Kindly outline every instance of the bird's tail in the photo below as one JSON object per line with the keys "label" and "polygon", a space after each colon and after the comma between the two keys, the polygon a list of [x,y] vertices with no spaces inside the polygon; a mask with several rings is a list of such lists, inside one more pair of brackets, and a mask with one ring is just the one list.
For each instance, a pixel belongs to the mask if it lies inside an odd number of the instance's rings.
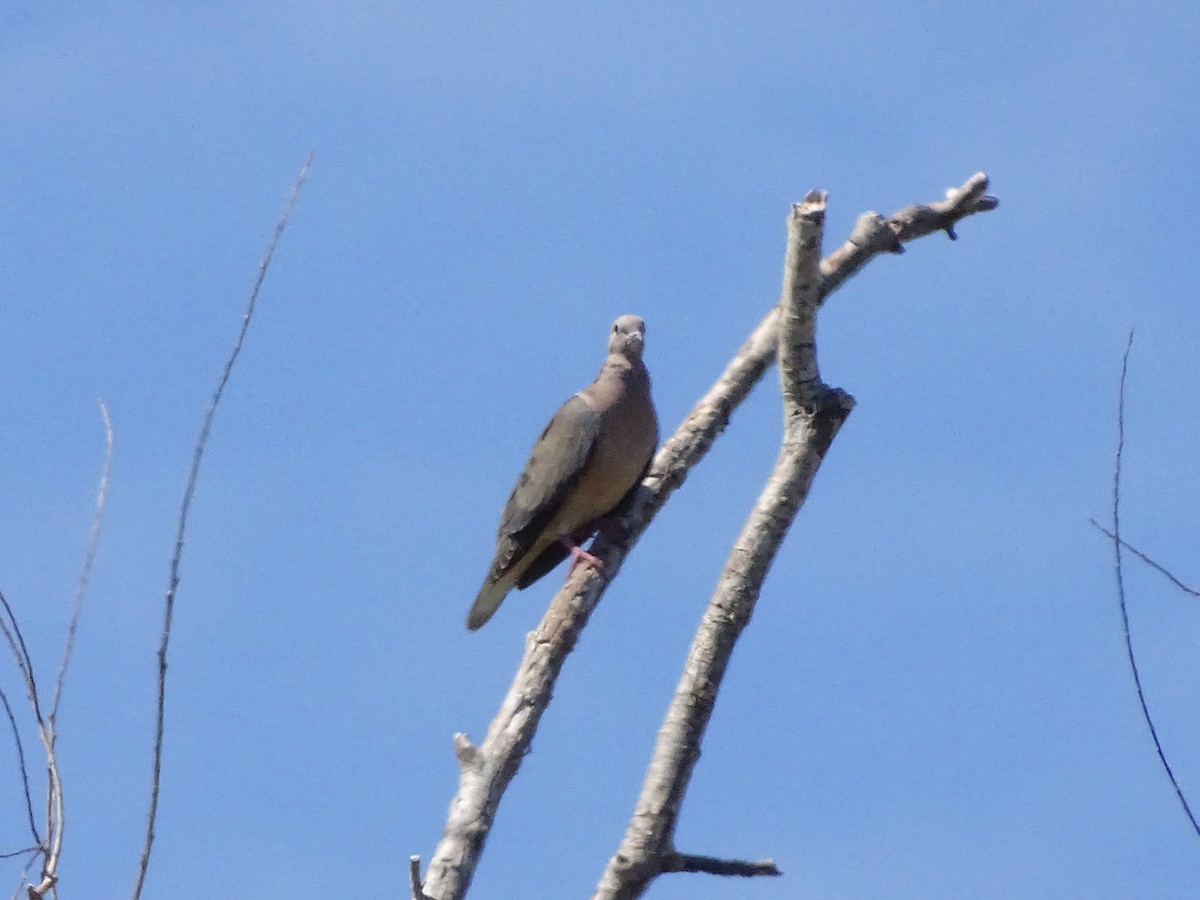
{"label": "bird's tail", "polygon": [[489,580],[484,583],[469,612],[466,622],[466,627],[470,630],[476,630],[486,623],[492,616],[512,587],[512,582],[507,578],[502,578],[494,581]]}

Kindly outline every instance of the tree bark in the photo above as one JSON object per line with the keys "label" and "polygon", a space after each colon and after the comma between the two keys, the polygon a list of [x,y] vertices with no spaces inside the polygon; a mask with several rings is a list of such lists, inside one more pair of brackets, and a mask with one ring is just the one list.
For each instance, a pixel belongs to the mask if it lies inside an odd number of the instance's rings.
{"label": "tree bark", "polygon": [[[607,585],[618,572],[623,559],[663,505],[727,425],[733,412],[769,367],[779,343],[780,307],[775,307],[755,328],[718,379],[658,452],[645,479],[618,516],[618,533],[600,535],[591,549],[604,563],[603,572],[580,566],[554,598],[540,625],[527,636],[525,653],[510,688],[482,743],[476,747],[461,732],[453,737],[460,768],[460,786],[451,803],[445,829],[428,868],[421,891],[431,900],[459,900],[466,895],[503,793],[518,770],[549,700],[559,671]],[[935,204],[910,206],[888,218],[872,212],[861,215],[848,241],[817,264],[817,251],[806,252],[808,277],[803,290],[812,311],[879,252],[903,253],[903,242],[943,229],[954,239],[954,223],[967,215],[996,208],[998,200],[985,194],[988,179],[980,172]],[[756,508],[753,519],[782,538],[790,519],[787,510],[800,505],[823,454],[849,410],[849,395],[818,390],[819,377],[798,388],[800,399],[810,390],[808,411],[786,426],[785,452],[789,461],[771,502]],[[770,863],[745,863],[672,853],[654,857],[658,871],[728,871],[732,874],[757,874]],[[721,576],[731,591],[757,593],[774,549]],[[715,654],[707,682],[715,689],[726,663]],[[787,353],[803,357],[809,350],[789,340]],[[704,620],[729,614],[728,610],[711,607]],[[693,752],[684,748],[677,758],[682,762]],[[811,342],[811,362],[815,374],[815,342]],[[672,801],[676,811],[682,792]]]}

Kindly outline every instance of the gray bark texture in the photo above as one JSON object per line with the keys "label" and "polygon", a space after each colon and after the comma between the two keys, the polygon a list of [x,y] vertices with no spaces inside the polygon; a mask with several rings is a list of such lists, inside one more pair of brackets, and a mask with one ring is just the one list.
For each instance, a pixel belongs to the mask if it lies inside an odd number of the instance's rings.
{"label": "gray bark texture", "polygon": [[816,363],[815,317],[823,301],[878,253],[903,253],[903,243],[939,230],[955,239],[954,224],[968,215],[996,208],[998,201],[986,193],[988,179],[979,172],[935,204],[909,206],[887,218],[871,211],[860,216],[847,242],[824,258],[819,258],[826,194],[814,191],[792,209],[789,219],[783,295],[742,345],[718,379],[659,450],[645,479],[618,515],[620,529],[599,536],[591,551],[604,561],[603,572],[580,566],[558,592],[539,626],[527,636],[525,653],[513,682],[482,742],[476,747],[461,732],[453,738],[461,776],[442,835],[415,900],[458,900],[465,897],[504,791],[517,772],[550,699],[558,673],[608,583],[618,574],[621,562],[660,509],[704,455],[778,353],[784,400],[784,440],[775,468],[730,555],[690,651],[624,840],[608,865],[594,896],[598,898],[638,898],[657,874],[680,871],[732,875],[780,874],[771,861],[749,862],[678,853],[672,845],[677,816],[733,645],[751,614],[772,559],[805,497],[821,461],[854,403],[849,394],[823,386]]}

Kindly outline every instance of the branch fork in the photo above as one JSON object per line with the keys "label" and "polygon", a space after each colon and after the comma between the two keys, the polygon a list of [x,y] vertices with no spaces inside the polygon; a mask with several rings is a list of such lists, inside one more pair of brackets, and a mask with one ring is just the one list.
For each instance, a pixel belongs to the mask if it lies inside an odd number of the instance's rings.
{"label": "branch fork", "polygon": [[[529,636],[515,679],[477,752],[491,771],[486,782],[464,763],[445,829],[427,871],[422,891],[429,900],[461,900],[467,892],[501,798],[526,753],[564,661],[621,562],[669,498],[728,424],[731,416],[778,355],[784,403],[784,437],[776,467],[732,551],[699,628],[647,772],[644,787],[622,843],[607,866],[594,898],[638,898],[658,873],[681,871],[744,876],[780,874],[772,860],[750,862],[678,853],[672,843],[675,821],[734,642],[750,617],[768,569],[830,445],[855,404],[850,394],[822,383],[816,357],[815,324],[817,310],[828,297],[879,253],[902,253],[904,243],[939,230],[955,238],[954,225],[964,217],[997,208],[998,200],[986,193],[988,178],[980,172],[935,203],[907,207],[887,218],[873,211],[860,216],[848,240],[822,260],[820,253],[826,194],[811,191],[789,216],[783,296],[747,338],[722,373],[656,455],[641,486],[617,516],[621,532],[599,534],[591,549],[604,563],[603,573],[580,566],[556,595],[540,625]],[[456,755],[474,759],[456,737]]]}

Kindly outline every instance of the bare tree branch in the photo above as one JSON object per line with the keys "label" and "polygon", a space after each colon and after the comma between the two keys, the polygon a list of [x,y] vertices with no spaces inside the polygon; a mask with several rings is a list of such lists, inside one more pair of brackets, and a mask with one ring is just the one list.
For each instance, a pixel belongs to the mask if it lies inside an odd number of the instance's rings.
{"label": "bare tree branch", "polygon": [[141,894],[151,855],[159,797],[165,718],[167,659],[176,594],[180,580],[180,570],[190,509],[215,415],[244,343],[267,271],[308,174],[313,156],[311,152],[303,164],[269,242],[247,301],[241,327],[224,365],[220,378],[204,414],[178,516],[175,549],[170,564],[169,584],[165,597],[165,613],[158,654],[157,710],[150,797],[145,837],[132,898],[138,900]]}
{"label": "bare tree branch", "polygon": [[[1152,568],[1156,570],[1170,581],[1180,590],[1195,597],[1200,597],[1200,591],[1192,588],[1183,582],[1170,571],[1132,544],[1121,537],[1120,544]],[[1092,517],[1089,521],[1094,527],[1111,540],[1119,540],[1113,533],[1099,523]]]}
{"label": "bare tree branch", "polygon": [[55,685],[54,695],[48,719],[52,730],[55,724],[66,674],[73,653],[77,631],[99,542],[113,457],[114,439],[112,424],[107,407],[103,399],[98,397],[97,401],[105,429],[106,450],[98,487],[92,522],[84,560],[69,620],[67,638]]}
{"label": "bare tree branch", "polygon": [[663,859],[662,872],[704,873],[725,876],[753,877],[760,876],[779,876],[783,874],[770,859],[755,861],[717,859],[713,857],[673,853]]}
{"label": "bare tree branch", "polygon": [[0,592],[0,603],[3,607],[4,615],[0,617],[0,630],[4,635],[22,678],[39,728],[44,727],[44,722],[36,680],[32,661],[20,629],[19,623],[7,599]]}
{"label": "bare tree branch", "polygon": [[[40,696],[33,673],[33,665],[14,614],[7,600],[0,596],[7,618],[0,623],[25,679],[40,741],[47,756],[46,836],[44,840],[39,834],[34,819],[25,758],[17,724],[7,697],[0,692],[16,741],[20,766],[31,830],[38,845],[34,850],[43,860],[39,884],[28,886],[28,896],[34,900],[47,894],[56,895],[57,866],[61,852],[64,824],[62,784],[55,751],[57,738],[56,719],[63,683],[73,648],[79,619],[98,544],[113,450],[113,437],[110,419],[104,403],[99,400],[106,436],[106,454],[98,489],[97,499],[83,567],[69,623],[66,645],[56,681],[50,713],[43,718]],[[22,874],[22,883],[28,870],[28,864]]]}
{"label": "bare tree branch", "polygon": [[1133,648],[1124,582],[1122,548],[1125,544],[1120,533],[1121,482],[1125,434],[1125,398],[1129,359],[1135,334],[1131,330],[1123,356],[1118,395],[1118,440],[1114,460],[1112,515],[1113,526],[1111,533],[1114,551],[1114,568],[1127,658],[1142,714],[1155,747],[1157,755],[1184,812],[1196,834],[1200,838],[1200,826],[1167,759],[1147,704]]}
{"label": "bare tree branch", "polygon": [[[660,729],[643,788],[622,843],[608,865],[594,896],[598,900],[630,900],[639,896],[677,855],[673,843],[678,816],[727,665],[740,633],[748,623],[771,564],[806,496],[829,446],[855,404],[847,393],[827,388],[821,381],[816,359],[815,320],[820,298],[819,255],[825,207],[825,192],[814,191],[793,208],[789,217],[778,353],[784,412],[784,436],[776,465],[732,549],[696,635],[674,697]],[[750,874],[743,868],[734,874]]]}
{"label": "bare tree branch", "polygon": [[31,867],[38,857],[43,852],[41,847],[31,848],[30,857],[23,866],[19,874],[18,885],[14,892],[11,896],[12,900],[16,900],[26,887],[26,878]]}
{"label": "bare tree branch", "polygon": [[[17,753],[19,773],[21,778],[29,826],[34,840],[37,845],[36,849],[41,849],[42,839],[38,831],[32,805],[32,796],[30,788],[28,770],[22,741],[19,728],[7,694],[0,687],[0,702],[3,706],[10,725]],[[22,851],[17,851],[14,855],[19,855]]]}
{"label": "bare tree branch", "polygon": [[[434,900],[459,900],[466,894],[503,793],[528,752],[536,727],[549,701],[559,671],[608,583],[615,577],[624,558],[650,522],[728,424],[732,414],[772,363],[778,339],[778,310],[773,308],[753,331],[716,381],[657,453],[646,478],[617,518],[620,527],[611,534],[600,533],[590,551],[604,561],[602,572],[590,567],[578,567],[555,597],[538,627],[527,636],[525,653],[512,684],[482,742],[477,748],[462,734],[455,735],[455,750],[460,763],[460,784],[450,807],[445,829],[426,872],[424,892]],[[848,241],[820,262],[819,301],[823,301],[879,253],[899,251],[905,242],[937,230],[952,232],[955,224],[964,217],[996,208],[998,200],[986,194],[988,179],[980,172],[917,215],[910,206],[888,220],[874,212],[861,215]]]}

